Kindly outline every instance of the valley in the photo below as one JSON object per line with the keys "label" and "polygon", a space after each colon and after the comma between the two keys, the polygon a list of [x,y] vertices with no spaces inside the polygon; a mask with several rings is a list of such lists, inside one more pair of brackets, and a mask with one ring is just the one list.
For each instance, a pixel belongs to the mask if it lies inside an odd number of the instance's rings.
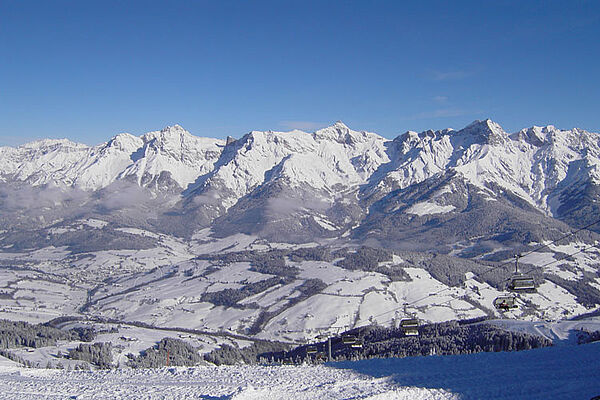
{"label": "valley", "polygon": [[[164,338],[178,339],[207,354],[225,344],[242,350],[254,343],[275,343],[292,348],[359,328],[397,328],[403,319],[414,318],[424,324],[483,319],[515,321],[560,321],[595,312],[600,305],[600,251],[596,208],[600,146],[599,135],[579,130],[562,131],[553,127],[532,127],[509,135],[494,121],[484,120],[458,130],[408,132],[390,141],[374,133],[353,131],[341,122],[316,132],[251,132],[236,140],[224,141],[195,137],[178,125],[137,137],[123,133],[93,148],[63,140],[44,140],[14,148],[0,148],[0,319],[55,324],[62,329],[92,326],[101,333],[95,343],[111,342],[116,367],[125,365],[127,354],[141,354]],[[507,294],[507,287],[515,273],[514,254],[521,254],[519,271],[535,281],[535,292],[515,295],[516,308],[496,309],[494,300]],[[54,351],[19,350],[14,354],[37,363],[57,363],[56,353],[77,346],[77,342],[58,344]]]}

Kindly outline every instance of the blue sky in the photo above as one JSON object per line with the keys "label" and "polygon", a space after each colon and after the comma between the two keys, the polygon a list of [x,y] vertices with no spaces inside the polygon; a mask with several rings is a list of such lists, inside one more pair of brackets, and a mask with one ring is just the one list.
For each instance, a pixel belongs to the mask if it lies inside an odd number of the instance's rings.
{"label": "blue sky", "polygon": [[600,1],[459,1],[455,2],[417,1],[211,1],[52,1],[4,0],[0,4],[0,145],[16,145],[41,137],[67,138],[89,144],[99,143],[122,131],[137,134],[178,123],[197,136],[238,137],[251,130],[315,129],[342,120],[353,129],[373,131],[390,138],[408,130],[460,128],[474,120],[490,117],[510,132],[533,125],[553,124],[562,128],[578,127],[600,132]]}

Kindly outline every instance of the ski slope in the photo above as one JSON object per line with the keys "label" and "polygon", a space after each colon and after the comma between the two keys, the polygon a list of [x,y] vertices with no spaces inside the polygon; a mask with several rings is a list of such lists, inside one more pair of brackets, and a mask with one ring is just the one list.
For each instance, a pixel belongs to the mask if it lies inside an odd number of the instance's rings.
{"label": "ski slope", "polygon": [[86,372],[48,370],[0,369],[0,399],[174,399],[249,400],[292,399],[296,400],[363,399],[449,399],[458,398],[444,390],[400,386],[388,378],[373,378],[356,372],[322,366],[272,366],[268,367],[230,366],[225,367],[165,368],[158,370],[121,370]]}
{"label": "ski slope", "polygon": [[575,344],[577,340],[577,333],[583,331],[589,332],[600,331],[600,317],[589,317],[578,320],[546,321],[529,321],[505,319],[501,320],[487,320],[486,323],[495,325],[503,329],[518,332],[532,334],[530,335],[542,336],[552,340],[555,346],[562,345]]}
{"label": "ski slope", "polygon": [[600,343],[593,343],[588,345],[551,347],[519,352],[484,353],[456,356],[440,356],[380,359],[333,363],[333,366],[358,372],[376,379],[386,377],[396,384],[406,387],[411,387],[444,389],[463,400],[474,399],[545,399],[589,399],[600,394],[600,370],[597,365],[600,354]]}
{"label": "ski slope", "polygon": [[182,367],[145,370],[74,371],[18,368],[6,363],[0,363],[0,399],[98,399],[102,398],[125,399],[221,399],[249,400],[254,399],[378,399],[463,399],[589,399],[600,394],[600,371],[597,367],[600,354],[600,342],[585,345],[561,346],[519,352],[485,353],[456,356],[438,356],[363,360],[331,363],[327,365],[267,366]]}

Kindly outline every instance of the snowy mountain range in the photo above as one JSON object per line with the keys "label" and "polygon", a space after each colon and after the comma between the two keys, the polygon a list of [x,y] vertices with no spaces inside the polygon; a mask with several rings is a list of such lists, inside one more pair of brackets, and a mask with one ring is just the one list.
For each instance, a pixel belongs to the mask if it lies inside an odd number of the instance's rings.
{"label": "snowy mountain range", "polygon": [[[152,202],[153,213],[127,217],[138,226],[187,236],[199,229],[211,227],[221,236],[240,232],[273,239],[301,242],[317,237],[349,236],[362,241],[369,237],[391,244],[405,226],[442,218],[445,224],[457,223],[460,214],[473,213],[472,209],[501,208],[509,201],[509,207],[535,216],[524,217],[527,221],[548,217],[578,227],[598,213],[600,174],[600,135],[577,129],[561,130],[552,126],[532,127],[509,135],[493,120],[475,121],[461,130],[407,132],[390,141],[374,133],[353,131],[341,122],[312,133],[295,130],[288,132],[251,132],[226,144],[224,140],[195,137],[178,125],[137,137],[123,132],[103,144],[91,147],[66,140],[41,140],[14,148],[0,147],[0,180],[3,184],[3,210],[20,211],[19,190],[32,190],[36,193],[52,192],[54,212],[68,202],[77,215],[96,216]],[[383,231],[381,226],[407,217],[394,232]],[[41,212],[48,225],[65,217]]]}
{"label": "snowy mountain range", "polygon": [[[600,224],[593,224],[600,214],[600,135],[578,129],[561,130],[549,125],[507,134],[495,121],[477,121],[460,130],[407,132],[391,140],[373,133],[353,131],[341,122],[315,132],[251,132],[236,140],[197,138],[178,125],[137,137],[124,133],[94,147],[63,140],[40,140],[16,148],[0,147],[0,283],[0,318],[46,321],[60,316],[99,317],[146,324],[151,327],[193,329],[288,341],[314,338],[323,330],[332,332],[373,323],[389,325],[409,314],[430,322],[486,316],[554,320],[596,310],[600,304],[599,241]],[[512,256],[519,251],[527,254],[521,262],[535,278],[539,292],[519,299],[519,308],[502,315],[491,303],[502,294],[513,271]],[[589,229],[568,234],[589,224]],[[546,243],[544,251],[533,251]]]}

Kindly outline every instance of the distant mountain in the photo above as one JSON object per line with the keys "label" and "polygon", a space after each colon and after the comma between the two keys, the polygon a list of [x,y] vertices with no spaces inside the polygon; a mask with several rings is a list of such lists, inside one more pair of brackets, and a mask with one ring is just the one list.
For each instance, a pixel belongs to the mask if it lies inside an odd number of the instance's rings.
{"label": "distant mountain", "polygon": [[[65,140],[42,140],[14,148],[0,147],[0,275],[0,318],[47,321],[56,317],[108,318],[147,327],[194,329],[292,342],[365,325],[394,326],[409,315],[430,322],[486,317],[554,320],[592,312],[600,307],[600,224],[592,224],[600,218],[600,135],[577,129],[560,130],[552,126],[535,127],[508,134],[495,121],[476,121],[461,130],[407,132],[390,141],[374,133],[353,131],[341,122],[315,132],[251,132],[236,140],[197,138],[177,125],[137,137],[125,133],[92,147]],[[536,281],[537,293],[518,295],[516,309],[503,313],[494,308],[493,299],[506,294],[506,286],[514,272],[513,255],[524,252],[520,267]]]}
{"label": "distant mountain", "polygon": [[[374,133],[353,131],[341,122],[315,132],[251,132],[236,140],[224,140],[195,137],[178,125],[137,137],[123,133],[102,144],[91,147],[65,140],[40,140],[16,148],[0,147],[0,207],[7,216],[0,220],[6,228],[34,216],[36,225],[64,220],[70,214],[82,217],[115,216],[131,225],[186,236],[199,229],[211,227],[217,236],[245,233],[272,239],[300,242],[343,236],[360,242],[371,241],[394,247],[423,247],[423,238],[434,239],[426,245],[443,246],[475,236],[496,240],[539,240],[553,237],[569,228],[583,225],[599,215],[600,155],[600,135],[578,129],[560,130],[552,126],[532,127],[509,135],[493,120],[474,122],[463,129],[404,133],[391,141]],[[20,209],[18,198],[23,191],[32,191],[40,197],[52,190],[53,201],[37,211]],[[150,212],[138,212],[145,206]]]}
{"label": "distant mountain", "polygon": [[16,148],[4,147],[0,148],[0,175],[3,181],[22,181],[34,185],[52,184],[92,191],[104,188],[118,180],[131,180],[141,186],[163,190],[177,187],[181,190],[191,183],[200,175],[211,171],[225,144],[223,140],[195,137],[178,125],[154,132],[150,132],[140,137],[125,133],[117,135],[105,143],[91,147],[66,140],[41,140],[26,144]]}

